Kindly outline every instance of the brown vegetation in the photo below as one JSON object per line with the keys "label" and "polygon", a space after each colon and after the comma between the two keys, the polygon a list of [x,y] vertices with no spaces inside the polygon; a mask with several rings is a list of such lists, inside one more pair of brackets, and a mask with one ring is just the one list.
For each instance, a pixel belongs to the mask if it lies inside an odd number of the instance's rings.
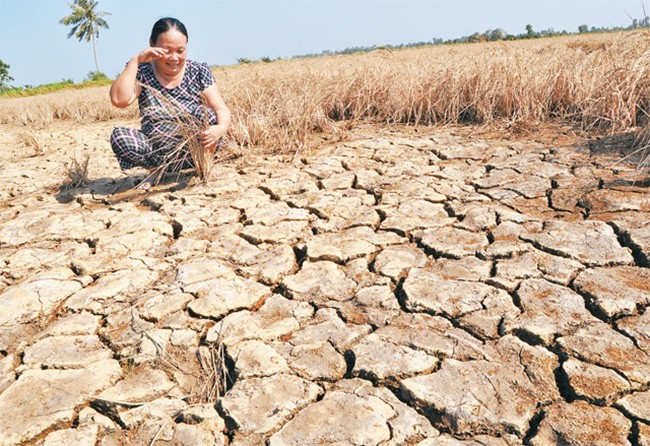
{"label": "brown vegetation", "polygon": [[20,140],[24,146],[33,150],[33,156],[38,156],[44,154],[43,146],[41,142],[35,133],[31,130],[26,130],[19,133]]}
{"label": "brown vegetation", "polygon": [[108,97],[108,86],[74,90],[66,90],[35,96],[11,98],[0,98],[0,124],[14,123],[29,126],[43,127],[59,120],[68,120],[80,122],[95,121],[105,121],[117,118],[132,118],[137,116],[137,108],[121,109],[112,106]]}
{"label": "brown vegetation", "polygon": [[[247,64],[216,69],[215,74],[225,99],[233,111],[235,119],[228,135],[231,147],[260,147],[277,152],[291,152],[305,146],[310,135],[321,132],[339,136],[360,121],[422,125],[466,123],[490,124],[505,123],[521,127],[557,119],[580,124],[582,128],[615,131],[630,129],[643,124],[650,105],[650,33],[637,31],[597,35],[575,36],[508,42],[437,46],[428,48],[393,51],[382,50],[367,54],[278,61],[268,64]],[[0,99],[0,122],[46,125],[56,119],[83,120],[104,120],[137,116],[136,106],[123,110],[112,107],[107,97],[107,86],[78,92],[56,93],[39,97]]]}
{"label": "brown vegetation", "polygon": [[85,186],[89,183],[88,172],[89,156],[86,157],[83,162],[79,162],[75,155],[70,162],[64,165],[65,174],[62,186],[63,189],[71,189]]}
{"label": "brown vegetation", "polygon": [[[207,104],[203,99],[203,116],[197,117],[190,113],[177,101],[146,85],[140,84],[142,88],[148,88],[157,99],[160,105],[153,105],[144,110],[143,114],[151,117],[166,129],[154,137],[154,143],[159,149],[160,155],[163,159],[163,163],[152,172],[144,181],[150,180],[157,184],[165,173],[178,173],[191,162],[197,175],[202,182],[207,182],[210,178],[214,162],[214,151],[205,150],[200,140],[200,134],[209,127]],[[168,147],[172,141],[173,147]]]}

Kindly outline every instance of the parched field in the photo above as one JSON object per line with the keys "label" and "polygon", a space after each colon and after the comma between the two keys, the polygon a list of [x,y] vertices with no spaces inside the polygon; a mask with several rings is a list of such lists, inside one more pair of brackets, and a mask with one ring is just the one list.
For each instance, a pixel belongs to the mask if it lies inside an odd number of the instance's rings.
{"label": "parched field", "polygon": [[[214,71],[235,119],[213,181],[199,186],[188,171],[146,192],[132,190],[144,173],[120,171],[107,141],[113,126],[138,126],[135,110],[110,109],[106,88],[0,101],[0,198],[0,445],[83,445],[459,445],[650,444],[650,198],[646,171],[638,168],[639,156],[628,158],[644,123],[648,103],[647,36],[639,33],[446,47],[231,67]],[[86,185],[64,188],[71,169],[89,159]]]}
{"label": "parched field", "polygon": [[[318,131],[340,136],[360,122],[373,122],[381,124],[441,125],[448,124],[499,124],[523,130],[540,123],[557,120],[573,122],[585,129],[621,131],[645,124],[649,107],[650,33],[634,32],[477,44],[441,46],[399,51],[377,51],[363,55],[339,56],[250,64],[214,69],[218,83],[228,104],[237,113],[229,137],[239,147],[263,147],[283,154],[308,146],[309,136]],[[60,120],[76,122],[103,121],[116,118],[136,118],[136,106],[126,110],[114,109],[106,99],[104,87],[25,98],[0,100],[0,123],[16,122],[39,128]]]}

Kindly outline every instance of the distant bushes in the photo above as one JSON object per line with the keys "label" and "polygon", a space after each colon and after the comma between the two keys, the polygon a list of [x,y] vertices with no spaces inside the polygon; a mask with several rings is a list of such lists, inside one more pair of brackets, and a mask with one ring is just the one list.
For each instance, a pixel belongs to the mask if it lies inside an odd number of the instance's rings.
{"label": "distant bushes", "polygon": [[37,86],[27,85],[20,87],[7,87],[0,90],[0,97],[23,97],[55,92],[67,89],[78,89],[93,86],[100,86],[109,84],[113,81],[103,73],[99,72],[89,72],[85,80],[80,83],[76,83],[71,79],[63,79],[59,82],[46,84]]}
{"label": "distant bushes", "polygon": [[96,71],[92,71],[90,72],[89,72],[86,78],[86,81],[96,82],[99,81],[112,81],[102,72]]}

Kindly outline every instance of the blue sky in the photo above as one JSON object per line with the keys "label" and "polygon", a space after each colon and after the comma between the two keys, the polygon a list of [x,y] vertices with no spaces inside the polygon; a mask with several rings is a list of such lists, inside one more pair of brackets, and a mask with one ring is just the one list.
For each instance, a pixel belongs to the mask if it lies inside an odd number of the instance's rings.
{"label": "blue sky", "polygon": [[[152,24],[160,17],[173,16],[185,23],[189,34],[189,58],[215,65],[235,64],[238,58],[285,57],[328,50],[341,50],[348,47],[406,43],[431,40],[435,37],[449,39],[500,27],[510,34],[524,33],[526,24],[531,24],[536,31],[550,28],[575,32],[580,24],[599,27],[628,26],[631,22],[630,16],[639,18],[643,16],[643,0],[329,0],[99,0],[98,10],[112,13],[107,18],[110,30],[101,29],[98,48],[100,70],[112,77],[116,76],[130,57],[146,47]],[[0,0],[0,59],[9,64],[14,86],[35,85],[69,79],[82,81],[94,67],[91,43],[80,42],[74,38],[67,39],[68,28],[57,22],[71,11],[66,0]]]}

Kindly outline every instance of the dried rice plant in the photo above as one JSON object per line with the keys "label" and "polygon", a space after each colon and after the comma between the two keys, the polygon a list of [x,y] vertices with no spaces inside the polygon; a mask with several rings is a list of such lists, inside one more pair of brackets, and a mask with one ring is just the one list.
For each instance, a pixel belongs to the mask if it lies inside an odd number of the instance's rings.
{"label": "dried rice plant", "polygon": [[431,125],[452,124],[493,125],[503,128],[532,128],[544,122],[561,120],[578,124],[586,130],[595,130],[613,133],[633,128],[643,122],[650,108],[650,34],[642,31],[596,35],[459,45],[440,45],[424,48],[346,56],[333,56],[316,59],[284,61],[225,69],[216,75],[227,78],[224,97],[238,118],[232,129],[232,139],[242,147],[266,147],[280,153],[301,150],[310,135],[322,132],[345,138],[345,129],[361,121],[382,124]]}
{"label": "dried rice plant", "polygon": [[233,377],[231,377],[226,362],[226,355],[225,348],[220,339],[217,343],[209,346],[200,346],[197,352],[197,356],[201,370],[200,378],[196,382],[192,392],[191,404],[208,403],[213,403],[226,393],[233,382]]}
{"label": "dried rice plant", "polygon": [[65,173],[65,177],[62,188],[67,189],[72,189],[86,186],[89,182],[88,173],[89,156],[86,156],[85,160],[81,163],[77,160],[76,155],[70,162],[64,165]]}
{"label": "dried rice plant", "polygon": [[44,154],[43,146],[40,141],[36,136],[34,132],[30,130],[20,132],[19,137],[20,141],[27,147],[33,149],[33,156],[39,156]]}
{"label": "dried rice plant", "polygon": [[[294,153],[311,145],[315,135],[326,133],[329,140],[344,139],[348,130],[363,121],[377,124],[434,125],[457,124],[493,125],[499,128],[534,128],[537,124],[559,120],[579,125],[584,129],[613,133],[647,125],[650,111],[650,32],[633,31],[502,42],[433,46],[421,48],[279,61],[223,67],[213,70],[225,100],[232,111],[234,119],[227,136],[231,146],[274,153]],[[0,123],[30,123],[46,125],[54,120],[101,120],[137,117],[137,106],[117,110],[107,99],[108,86],[72,92],[60,92],[29,98],[0,98]]]}
{"label": "dried rice plant", "polygon": [[202,96],[202,116],[199,118],[189,112],[176,100],[149,86],[139,83],[142,88],[147,88],[161,104],[147,107],[142,114],[154,121],[157,128],[164,129],[153,136],[152,143],[157,148],[153,154],[162,157],[162,163],[142,182],[153,181],[153,185],[158,184],[166,173],[174,173],[178,174],[192,162],[196,173],[202,183],[207,183],[210,179],[215,161],[215,153],[211,150],[206,150],[200,140],[200,134],[209,128],[209,118],[206,100]]}
{"label": "dried rice plant", "polygon": [[135,119],[138,115],[138,108],[134,105],[123,109],[112,106],[108,98],[109,85],[100,87],[90,87],[77,90],[64,90],[35,96],[12,98],[0,98],[0,124],[7,124],[11,123],[41,127],[45,127],[55,121],[92,122],[101,122],[113,119]]}
{"label": "dried rice plant", "polygon": [[236,144],[232,140],[224,138],[222,141],[218,151],[216,153],[214,163],[216,164],[229,162],[240,158],[245,154],[241,147]]}
{"label": "dried rice plant", "polygon": [[136,330],[152,342],[156,349],[156,358],[163,367],[195,378],[194,382],[190,391],[189,400],[190,404],[214,403],[232,386],[234,379],[228,367],[226,349],[220,336],[214,344],[199,346],[196,352],[196,358],[200,371],[193,367],[187,369],[187,361],[180,361],[173,356],[153,337],[147,331],[141,323],[136,309],[132,306],[131,310],[132,322]]}

